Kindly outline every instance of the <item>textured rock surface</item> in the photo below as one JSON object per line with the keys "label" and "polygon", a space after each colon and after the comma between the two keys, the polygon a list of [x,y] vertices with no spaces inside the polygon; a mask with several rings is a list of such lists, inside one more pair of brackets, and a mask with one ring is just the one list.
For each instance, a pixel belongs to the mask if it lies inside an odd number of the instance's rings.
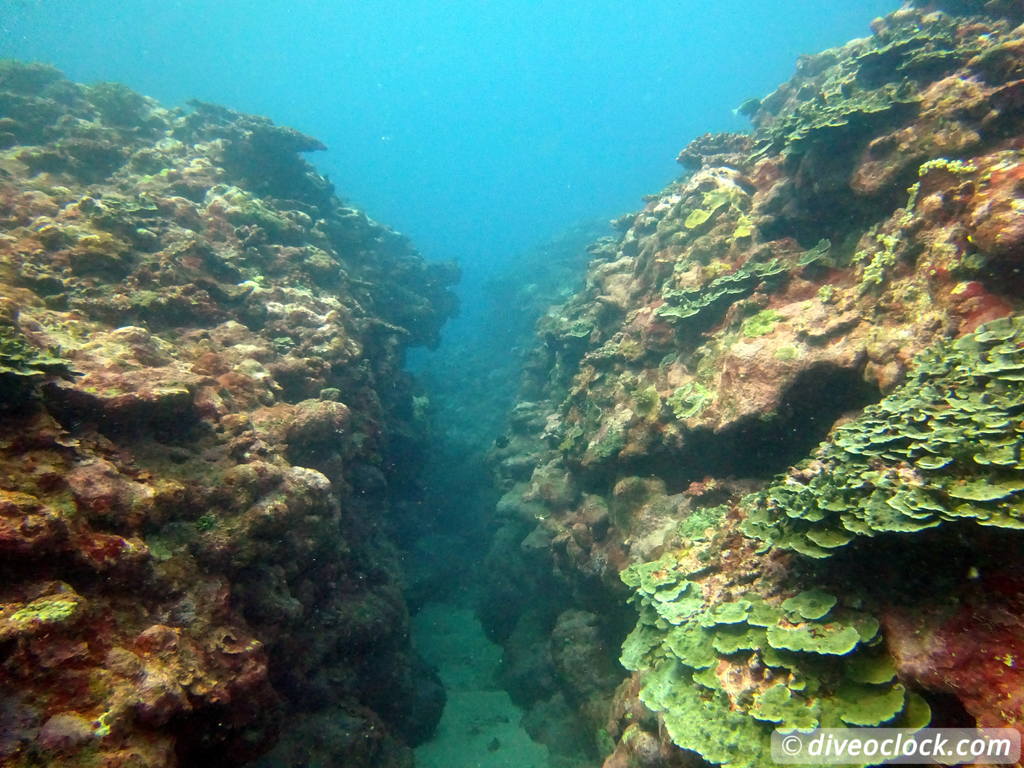
{"label": "textured rock surface", "polygon": [[[1024,129],[1021,13],[1017,2],[915,4],[873,23],[873,36],[800,60],[795,78],[761,101],[743,105],[755,124],[751,135],[701,136],[679,155],[687,174],[617,223],[621,236],[595,249],[584,290],[544,318],[507,436],[493,454],[504,495],[497,508],[501,527],[484,570],[491,601],[481,611],[487,629],[511,649],[556,642],[567,633],[568,610],[587,611],[586,633],[611,660],[620,655],[632,678],[599,675],[591,640],[575,662],[555,655],[531,687],[517,683],[540,710],[559,697],[574,704],[606,766],[686,764],[695,757],[735,765],[769,765],[763,740],[773,727],[804,728],[817,724],[1020,724],[1018,677],[1019,579],[1024,469],[1020,464],[1022,388],[1019,323],[995,322],[1022,311]],[[641,617],[620,607],[630,595]],[[961,360],[953,371],[935,360]]]}
{"label": "textured rock surface", "polygon": [[280,738],[282,760],[332,760],[352,766],[408,766],[408,743],[428,732],[441,712],[415,705],[421,672],[408,647],[407,616],[386,525],[392,498],[414,492],[419,430],[401,360],[408,345],[435,343],[441,323],[453,309],[452,268],[425,265],[405,239],[343,204],[298,153],[323,148],[309,137],[258,118],[199,103],[189,112],[169,111],[119,85],[79,86],[46,66],[0,63],[0,673],[0,764],[158,766],[240,763],[264,753]]}

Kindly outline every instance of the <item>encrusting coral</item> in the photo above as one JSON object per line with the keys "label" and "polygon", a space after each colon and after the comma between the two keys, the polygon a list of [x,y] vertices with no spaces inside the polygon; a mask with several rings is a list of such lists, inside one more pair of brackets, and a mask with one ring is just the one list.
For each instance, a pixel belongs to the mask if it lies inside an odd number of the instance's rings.
{"label": "encrusting coral", "polygon": [[593,729],[592,755],[607,767],[691,765],[695,753],[712,764],[770,766],[766,738],[773,728],[805,730],[820,725],[1021,725],[1020,615],[1005,607],[1021,605],[1022,445],[1024,131],[1019,3],[915,2],[873,23],[871,36],[799,61],[795,77],[766,98],[745,103],[753,133],[699,137],[679,155],[687,174],[650,199],[642,211],[616,220],[619,238],[594,246],[585,288],[540,321],[539,336],[506,437],[492,451],[503,495],[495,516],[499,531],[485,569],[490,598],[506,608],[500,617],[486,606],[480,611],[493,636],[514,649],[549,642],[562,614],[584,607],[598,618],[594,631],[629,672],[581,699],[564,678],[531,688],[538,712],[558,697],[577,703],[575,715]]}
{"label": "encrusting coral", "polygon": [[11,766],[242,764],[277,746],[280,761],[323,761],[355,766],[409,766],[412,743],[423,739],[440,715],[439,684],[410,651],[397,561],[385,530],[392,500],[416,492],[415,463],[422,441],[401,356],[409,345],[436,343],[440,326],[454,308],[452,267],[425,264],[404,238],[336,199],[329,183],[297,154],[322,148],[318,141],[266,120],[206,104],[170,111],[118,84],[76,85],[46,65],[4,62],[0,64],[0,580],[0,763]]}

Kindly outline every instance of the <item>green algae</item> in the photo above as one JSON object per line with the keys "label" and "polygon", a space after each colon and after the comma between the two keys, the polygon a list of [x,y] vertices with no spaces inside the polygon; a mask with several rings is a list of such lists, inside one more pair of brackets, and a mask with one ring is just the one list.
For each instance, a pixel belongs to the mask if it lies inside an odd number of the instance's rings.
{"label": "green algae", "polygon": [[740,212],[741,219],[745,219],[746,223],[738,225],[747,229],[746,233],[732,236],[749,236],[752,232],[752,222],[742,211],[741,206],[745,196],[735,185],[723,184],[704,193],[702,199],[700,208],[696,208],[690,211],[683,223],[684,228],[688,230],[696,230],[701,228],[709,221],[716,216],[721,209],[728,207]]}
{"label": "green algae", "polygon": [[695,229],[699,227],[709,220],[714,212],[701,209],[695,209],[689,214],[684,222],[684,226],[688,229]]}
{"label": "green algae", "polygon": [[934,158],[921,164],[918,169],[918,175],[922,178],[930,173],[934,171],[943,171],[955,175],[963,175],[973,173],[979,169],[974,164],[955,159],[943,158]]}
{"label": "green algae", "polygon": [[55,596],[38,599],[24,606],[12,614],[8,620],[16,628],[29,628],[35,626],[45,626],[61,624],[67,622],[78,614],[82,607],[82,601],[78,598]]}
{"label": "green algae", "polygon": [[587,450],[588,457],[593,461],[602,461],[615,457],[626,445],[626,436],[624,428],[619,423],[612,423],[605,428],[604,432],[590,443]]}
{"label": "green algae", "polygon": [[865,263],[862,273],[860,287],[862,292],[866,292],[883,284],[887,276],[898,261],[899,256],[898,251],[903,242],[896,236],[880,233],[875,234],[876,247],[874,251],[859,251],[854,257],[854,263]]}
{"label": "green algae", "polygon": [[711,401],[713,396],[711,391],[695,380],[679,387],[667,398],[667,402],[677,420],[682,421],[698,416]]}
{"label": "green algae", "polygon": [[775,325],[782,319],[780,314],[776,311],[771,309],[767,309],[760,312],[744,321],[741,327],[741,332],[743,336],[750,338],[754,338],[770,334],[774,329]]}
{"label": "green algae", "polygon": [[213,530],[218,527],[220,521],[217,516],[211,513],[205,513],[195,520],[195,529],[200,532],[207,532]]}
{"label": "green algae", "polygon": [[637,412],[643,417],[649,419],[655,418],[659,415],[661,408],[661,399],[655,386],[649,386],[635,391],[633,398],[637,408]]}
{"label": "green algae", "polygon": [[690,541],[704,539],[706,531],[720,523],[728,510],[727,506],[720,505],[718,506],[695,508],[677,525],[677,530],[682,539]]}
{"label": "green algae", "polygon": [[736,226],[731,235],[731,240],[737,240],[750,237],[753,235],[756,229],[753,219],[748,215],[744,213],[738,216]]}
{"label": "green algae", "polygon": [[830,256],[832,248],[831,240],[822,237],[815,246],[807,250],[798,258],[797,262],[798,266],[805,267],[820,263],[831,264]]}

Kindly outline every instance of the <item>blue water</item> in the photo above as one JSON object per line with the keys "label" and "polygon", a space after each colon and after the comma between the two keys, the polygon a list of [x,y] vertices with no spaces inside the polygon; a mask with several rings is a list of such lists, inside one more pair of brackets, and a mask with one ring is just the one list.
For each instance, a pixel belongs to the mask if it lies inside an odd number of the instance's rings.
{"label": "blue water", "polygon": [[[449,687],[449,706],[434,739],[416,757],[420,766],[456,766],[456,759],[492,768],[540,766],[548,747],[530,741],[507,692],[496,690],[500,652],[464,603],[473,603],[479,563],[493,534],[492,515],[499,492],[485,459],[515,401],[520,364],[530,346],[530,313],[540,307],[517,307],[509,283],[540,283],[539,294],[574,285],[565,266],[580,267],[594,223],[641,207],[643,197],[678,176],[677,152],[700,133],[744,130],[749,126],[733,109],[747,98],[763,96],[790,77],[797,57],[866,35],[871,18],[895,10],[900,0],[0,0],[0,58],[40,60],[57,66],[73,81],[118,81],[169,106],[185,105],[192,98],[264,115],[321,139],[330,149],[309,157],[335,184],[340,196],[410,237],[428,259],[457,259],[463,264],[462,315],[446,329],[447,343],[436,356],[420,352],[414,360],[422,387],[430,395],[431,449],[425,452],[422,500],[394,507],[403,525],[391,535],[402,552],[410,605],[436,599],[415,621],[416,642]],[[522,623],[529,646],[548,648],[543,624]],[[569,732],[562,757],[581,746],[588,737]],[[578,721],[556,710],[549,717],[567,730]],[[342,716],[327,733],[343,732],[349,720]]]}
{"label": "blue water", "polygon": [[480,288],[490,274],[506,270],[518,252],[581,220],[613,216],[637,208],[641,195],[654,192],[678,173],[673,158],[689,139],[706,131],[743,130],[747,122],[731,112],[744,99],[765,94],[791,75],[795,58],[867,34],[869,19],[898,7],[898,0],[636,0],[51,0],[9,0],[0,5],[0,55],[51,62],[77,81],[115,80],[173,106],[195,98],[261,114],[314,135],[328,145],[330,151],[311,159],[335,181],[341,196],[409,236],[429,259],[458,258],[464,265],[462,329],[472,326]]}

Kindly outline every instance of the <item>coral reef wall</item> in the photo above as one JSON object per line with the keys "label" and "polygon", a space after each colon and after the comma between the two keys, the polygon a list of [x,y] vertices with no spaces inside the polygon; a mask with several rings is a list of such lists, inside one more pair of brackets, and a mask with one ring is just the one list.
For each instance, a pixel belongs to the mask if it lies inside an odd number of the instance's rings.
{"label": "coral reef wall", "polygon": [[1024,176],[1024,8],[1017,2],[914,3],[872,24],[872,36],[799,60],[795,77],[766,98],[742,105],[754,124],[752,133],[700,136],[679,155],[686,174],[617,223],[619,238],[594,249],[585,289],[543,319],[506,438],[492,452],[503,494],[497,513],[501,525],[484,569],[489,594],[480,611],[491,634],[506,645],[505,683],[521,703],[532,706],[534,733],[555,746],[567,726],[588,736],[589,748],[607,767],[689,765],[696,754],[715,764],[771,765],[766,747],[769,731],[849,724],[1024,725],[1021,649],[1024,398]]}
{"label": "coral reef wall", "polygon": [[425,264],[404,238],[337,200],[330,185],[298,154],[324,148],[315,140],[266,120],[206,104],[170,111],[118,84],[76,85],[48,66],[0,64],[0,763],[6,765],[239,765],[278,745],[270,766],[322,761],[349,766],[409,766],[412,745],[430,734],[444,696],[410,651],[397,561],[387,533],[390,507],[415,495],[422,434],[402,363],[407,346],[436,343],[440,326],[454,308],[452,267]]}

